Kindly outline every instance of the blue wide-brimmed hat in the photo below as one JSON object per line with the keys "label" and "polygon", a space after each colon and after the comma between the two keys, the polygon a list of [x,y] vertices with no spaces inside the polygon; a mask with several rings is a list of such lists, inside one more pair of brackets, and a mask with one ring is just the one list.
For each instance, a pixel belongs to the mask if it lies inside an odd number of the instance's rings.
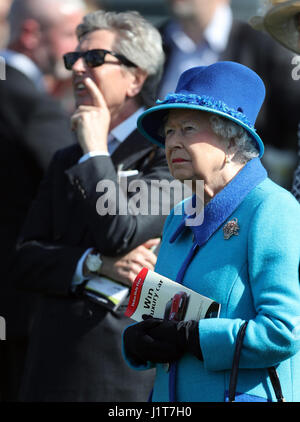
{"label": "blue wide-brimmed hat", "polygon": [[226,61],[215,63],[209,66],[194,67],[186,71],[180,76],[175,92],[167,95],[163,101],[157,101],[157,105],[145,111],[139,118],[137,124],[139,131],[150,141],[164,147],[165,141],[161,129],[163,126],[163,116],[171,109],[191,109],[208,112],[222,116],[234,122],[245,129],[256,142],[259,150],[259,156],[262,157],[264,150],[264,145],[254,126],[257,117],[265,97],[265,87],[263,82],[259,76],[253,71],[247,67],[235,62]]}

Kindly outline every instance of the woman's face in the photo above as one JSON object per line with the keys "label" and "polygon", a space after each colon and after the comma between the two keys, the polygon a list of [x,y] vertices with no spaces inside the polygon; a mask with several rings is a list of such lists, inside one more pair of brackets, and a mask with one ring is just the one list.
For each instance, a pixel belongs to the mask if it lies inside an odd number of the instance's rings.
{"label": "woman's face", "polygon": [[204,182],[213,185],[218,184],[225,162],[227,146],[227,142],[214,133],[210,125],[209,119],[212,114],[195,110],[182,110],[177,109],[169,112],[164,128],[166,157],[170,171],[173,177],[183,182],[185,180],[204,180]]}

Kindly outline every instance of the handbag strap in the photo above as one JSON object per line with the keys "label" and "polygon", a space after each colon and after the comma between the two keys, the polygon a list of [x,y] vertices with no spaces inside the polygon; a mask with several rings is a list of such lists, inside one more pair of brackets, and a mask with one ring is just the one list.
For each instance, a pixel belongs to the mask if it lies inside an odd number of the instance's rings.
{"label": "handbag strap", "polygon": [[229,392],[228,399],[229,397],[229,402],[234,402],[235,400],[237,382],[239,366],[240,355],[244,337],[248,322],[246,321],[247,322],[243,323],[238,332],[235,349],[234,354],[232,369],[231,371],[229,385]]}
{"label": "handbag strap", "polygon": [[[234,355],[232,368],[230,376],[229,389],[229,393],[228,397],[230,403],[235,401],[237,381],[239,368],[240,355],[247,326],[249,322],[245,321],[241,326],[238,333],[236,343]],[[275,367],[267,368],[268,372],[275,394],[276,398],[278,402],[285,402],[285,398],[283,396],[280,381]]]}
{"label": "handbag strap", "polygon": [[278,402],[285,402],[285,399],[283,395],[279,378],[276,370],[275,367],[269,367],[268,370],[269,376]]}

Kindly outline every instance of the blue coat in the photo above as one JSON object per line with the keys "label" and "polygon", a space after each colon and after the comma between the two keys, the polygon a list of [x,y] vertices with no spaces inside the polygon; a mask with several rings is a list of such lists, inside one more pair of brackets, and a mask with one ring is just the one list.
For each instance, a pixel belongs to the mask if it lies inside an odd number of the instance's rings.
{"label": "blue coat", "polygon": [[[242,349],[237,389],[238,392],[256,396],[276,401],[265,367],[276,365],[286,401],[300,401],[300,299],[299,276],[300,246],[300,206],[291,194],[267,178],[264,178],[247,191],[243,186],[237,195],[240,199],[233,197],[236,190],[228,189],[223,196],[226,200],[215,206],[212,215],[216,221],[223,205],[228,205],[230,213],[222,224],[208,236],[186,268],[181,282],[191,289],[215,300],[221,304],[220,318],[199,320],[199,337],[203,358],[203,362],[188,353],[177,363],[176,401],[223,402],[229,385],[229,377],[238,330],[244,321],[249,321]],[[173,280],[178,279],[178,274],[182,269],[182,264],[198,237],[203,236],[189,228],[182,229],[174,240],[174,234],[184,219],[172,211],[165,224],[162,242],[155,271]],[[152,401],[169,401],[169,375],[165,369],[165,365],[158,364]],[[237,235],[225,240],[223,230],[224,225],[236,217],[240,229]],[[246,168],[236,181],[241,186],[255,173],[259,161],[248,173]],[[129,365],[139,370],[146,367],[138,367],[127,359]],[[204,212],[204,229],[206,224],[206,216]],[[241,201],[241,192],[246,193]],[[154,366],[150,362],[148,367]]]}

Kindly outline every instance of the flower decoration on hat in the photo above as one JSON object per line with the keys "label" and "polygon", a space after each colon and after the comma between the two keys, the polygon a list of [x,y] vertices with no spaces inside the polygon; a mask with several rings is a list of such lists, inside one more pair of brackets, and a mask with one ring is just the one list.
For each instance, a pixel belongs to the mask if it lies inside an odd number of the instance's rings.
{"label": "flower decoration on hat", "polygon": [[198,96],[194,94],[184,95],[176,94],[172,94],[172,93],[167,95],[163,101],[158,100],[156,104],[161,104],[184,103],[198,105],[210,108],[210,109],[222,112],[222,113],[227,114],[239,120],[244,122],[248,127],[255,131],[254,125],[252,125],[246,116],[240,111],[233,108],[228,107],[224,102],[204,95],[202,96]]}

